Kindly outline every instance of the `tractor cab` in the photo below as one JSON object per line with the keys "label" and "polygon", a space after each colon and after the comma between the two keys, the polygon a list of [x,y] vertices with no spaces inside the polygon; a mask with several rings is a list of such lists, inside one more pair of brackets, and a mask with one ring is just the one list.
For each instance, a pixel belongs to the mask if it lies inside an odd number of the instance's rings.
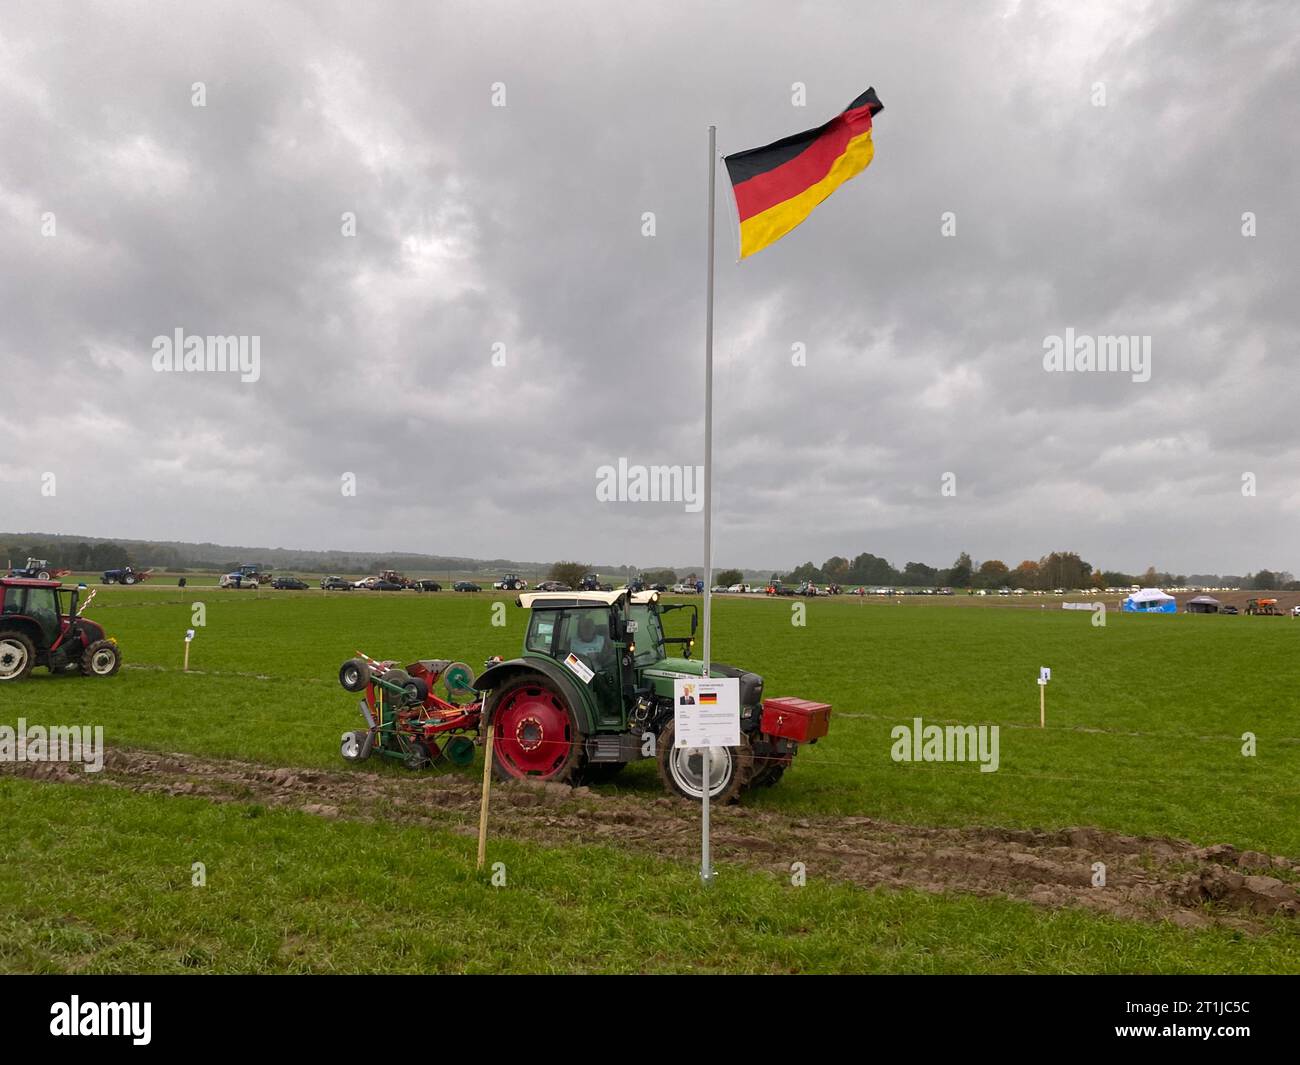
{"label": "tractor cab", "polygon": [[535,593],[530,595],[531,611],[524,649],[524,659],[542,659],[565,670],[573,680],[581,684],[597,726],[618,727],[623,724],[623,695],[625,680],[632,682],[634,671],[627,632],[624,596],[612,593]]}

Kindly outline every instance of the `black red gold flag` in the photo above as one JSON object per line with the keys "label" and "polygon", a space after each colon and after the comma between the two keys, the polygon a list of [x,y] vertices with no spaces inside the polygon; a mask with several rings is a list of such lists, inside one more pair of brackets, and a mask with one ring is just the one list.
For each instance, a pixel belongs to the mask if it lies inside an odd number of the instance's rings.
{"label": "black red gold flag", "polygon": [[884,108],[873,89],[869,88],[836,117],[817,128],[794,134],[765,146],[729,155],[724,160],[731,181],[740,223],[741,240],[740,257],[745,258],[781,238],[805,220],[814,208],[845,182],[865,169],[873,159],[872,118]]}

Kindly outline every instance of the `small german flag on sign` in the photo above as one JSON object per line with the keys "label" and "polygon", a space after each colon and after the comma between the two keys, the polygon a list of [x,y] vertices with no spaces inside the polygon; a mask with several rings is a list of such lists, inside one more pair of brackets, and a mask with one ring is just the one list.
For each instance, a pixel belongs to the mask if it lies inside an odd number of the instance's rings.
{"label": "small german flag on sign", "polygon": [[803,222],[815,207],[845,182],[865,169],[873,159],[872,119],[883,107],[873,88],[869,88],[836,117],[820,127],[798,133],[768,145],[727,156],[725,162],[733,188],[740,223],[742,259],[775,242]]}
{"label": "small german flag on sign", "polygon": [[717,693],[713,692],[701,692],[699,700],[701,705],[716,705],[718,701]]}

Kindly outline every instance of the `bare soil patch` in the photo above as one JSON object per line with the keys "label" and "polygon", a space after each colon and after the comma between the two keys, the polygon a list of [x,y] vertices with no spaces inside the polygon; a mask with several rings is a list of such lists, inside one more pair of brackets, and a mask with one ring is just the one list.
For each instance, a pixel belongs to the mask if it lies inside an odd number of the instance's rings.
{"label": "bare soil patch", "polygon": [[[789,877],[794,862],[803,862],[809,879],[829,878],[870,888],[907,889],[1015,898],[1046,907],[1078,906],[1110,915],[1146,921],[1169,920],[1183,927],[1224,926],[1257,932],[1283,918],[1300,918],[1300,862],[1222,844],[1204,848],[1179,839],[1129,836],[1086,827],[1047,831],[985,827],[945,828],[891,823],[867,817],[803,817],[780,811],[734,806],[713,810],[713,844],[716,860]],[[475,773],[404,775],[350,768],[331,771],[268,766],[249,762],[117,748],[107,752],[104,771],[93,775],[62,764],[4,764],[0,772],[40,779],[292,809],[327,818],[426,825],[473,836],[477,831],[480,783]],[[601,844],[688,862],[699,859],[699,812],[694,805],[672,799],[606,794],[555,784],[494,784],[491,835],[546,845]],[[1105,864],[1105,887],[1093,886],[1095,862]]]}

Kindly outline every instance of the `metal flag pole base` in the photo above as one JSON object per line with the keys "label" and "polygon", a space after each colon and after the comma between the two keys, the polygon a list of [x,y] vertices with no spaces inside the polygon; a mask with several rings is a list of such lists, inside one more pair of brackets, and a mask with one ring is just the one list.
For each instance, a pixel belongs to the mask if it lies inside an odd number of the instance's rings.
{"label": "metal flag pole base", "polygon": [[710,842],[710,794],[711,748],[706,746],[703,750],[702,759],[702,853],[700,879],[705,886],[711,886],[714,879],[714,873],[711,867]]}

